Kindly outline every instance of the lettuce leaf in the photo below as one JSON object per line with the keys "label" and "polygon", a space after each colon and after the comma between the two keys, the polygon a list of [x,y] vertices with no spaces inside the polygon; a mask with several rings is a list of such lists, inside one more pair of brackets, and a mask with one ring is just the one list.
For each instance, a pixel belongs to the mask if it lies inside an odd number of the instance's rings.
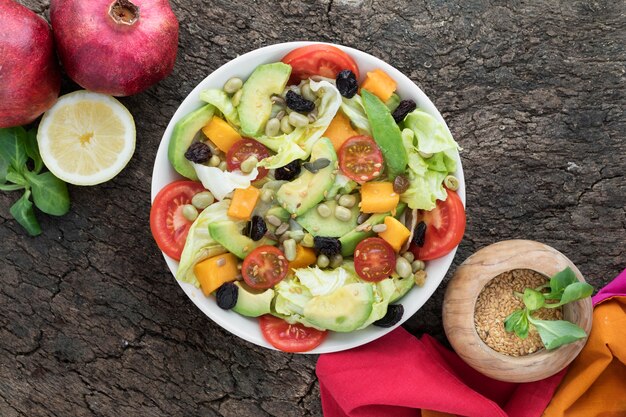
{"label": "lettuce leaf", "polygon": [[210,89],[200,92],[200,99],[214,106],[222,113],[229,123],[237,127],[241,126],[240,125],[238,113],[236,107],[232,103],[231,99],[222,89]]}
{"label": "lettuce leaf", "polygon": [[364,108],[361,96],[358,94],[349,99],[344,97],[341,104],[341,109],[350,120],[353,126],[362,134],[371,135],[371,127]]}
{"label": "lettuce leaf", "polygon": [[191,163],[202,185],[211,192],[217,200],[222,200],[227,195],[237,188],[247,188],[259,173],[256,167],[248,174],[244,174],[238,170],[230,172],[228,171],[223,171],[216,167],[211,167],[199,164]]}
{"label": "lettuce leaf", "polygon": [[299,127],[289,134],[285,134],[274,137],[270,137],[263,135],[254,138],[277,154],[259,161],[259,165],[268,168],[279,168],[297,159],[307,159],[311,152],[311,149],[315,143],[324,133],[340,107],[342,98],[334,84],[324,80],[319,82],[313,81],[310,82],[311,90],[318,93],[321,97],[318,107],[318,118],[313,122],[303,127]]}
{"label": "lettuce leaf", "polygon": [[230,204],[230,200],[224,200],[213,204],[202,211],[193,223],[190,228],[180,260],[176,278],[180,281],[192,284],[199,288],[199,283],[196,278],[193,271],[194,266],[199,262],[205,259],[225,253],[227,250],[217,243],[210,235],[208,225],[213,222],[228,220],[234,220],[227,215],[227,211]]}
{"label": "lettuce leaf", "polygon": [[409,188],[401,196],[401,201],[406,202],[411,209],[418,209],[431,210],[435,208],[437,200],[445,200],[448,194],[443,186],[443,181],[448,174],[447,170],[442,171],[436,170],[447,167],[443,159],[439,165],[436,161],[432,165],[437,169],[431,169],[427,160],[421,157],[414,143],[415,135],[411,129],[403,129],[402,134],[403,144],[407,152],[408,158],[408,167],[407,172],[410,183]]}
{"label": "lettuce leaf", "polygon": [[408,114],[404,120],[404,127],[412,130],[417,141],[417,150],[424,153],[433,154],[452,150],[456,151],[461,149],[460,148],[446,128],[444,124],[431,115],[419,109],[417,109]]}

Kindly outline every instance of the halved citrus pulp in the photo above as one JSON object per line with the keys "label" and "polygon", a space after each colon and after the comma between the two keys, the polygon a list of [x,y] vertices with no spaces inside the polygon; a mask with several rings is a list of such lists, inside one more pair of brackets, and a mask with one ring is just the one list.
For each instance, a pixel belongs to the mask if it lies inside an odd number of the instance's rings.
{"label": "halved citrus pulp", "polygon": [[118,174],[127,164],[134,153],[136,138],[135,124],[132,115],[120,102],[111,96],[82,90],[67,94],[59,98],[52,108],[45,113],[39,126],[37,138],[42,158],[48,169],[57,177],[68,183],[78,185],[95,185],[109,180]]}

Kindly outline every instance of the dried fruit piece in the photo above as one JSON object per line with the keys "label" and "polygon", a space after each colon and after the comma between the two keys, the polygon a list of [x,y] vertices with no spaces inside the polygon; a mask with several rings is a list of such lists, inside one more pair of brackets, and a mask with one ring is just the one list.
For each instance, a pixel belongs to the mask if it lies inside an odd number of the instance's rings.
{"label": "dried fruit piece", "polygon": [[392,116],[397,124],[402,122],[407,115],[416,109],[417,105],[414,101],[409,99],[410,100],[402,100],[392,114]]}
{"label": "dried fruit piece", "polygon": [[315,104],[311,101],[306,99],[300,95],[291,90],[289,90],[286,95],[286,103],[289,108],[297,112],[307,113],[311,111],[315,108]]}
{"label": "dried fruit piece", "polygon": [[316,250],[320,253],[330,258],[334,255],[341,253],[341,243],[338,238],[331,237],[316,236],[314,239],[314,245]]}
{"label": "dried fruit piece", "polygon": [[420,247],[423,247],[425,242],[425,235],[427,227],[426,223],[422,221],[422,222],[418,223],[414,231],[414,234],[411,242],[416,245]]}
{"label": "dried fruit piece", "polygon": [[276,180],[281,180],[290,181],[296,177],[300,174],[301,170],[300,160],[295,160],[282,167],[275,169],[274,176]]}
{"label": "dried fruit piece", "polygon": [[265,220],[260,216],[256,215],[251,218],[251,221],[247,223],[245,231],[246,236],[249,236],[252,240],[257,241],[263,238],[267,231],[267,226]]}
{"label": "dried fruit piece", "polygon": [[336,84],[337,88],[341,95],[347,98],[352,98],[356,94],[358,89],[358,85],[355,74],[349,70],[343,70],[337,75],[336,80]]}
{"label": "dried fruit piece", "polygon": [[212,154],[211,150],[208,145],[202,142],[197,141],[192,143],[189,147],[185,153],[185,158],[190,161],[194,163],[202,163],[206,162],[211,158]]}
{"label": "dried fruit piece", "polygon": [[374,322],[373,321],[373,325],[380,327],[391,327],[399,322],[402,318],[404,311],[403,304],[398,304],[396,305],[389,305],[386,313],[384,317]]}
{"label": "dried fruit piece", "polygon": [[410,182],[408,178],[403,175],[399,175],[394,179],[393,184],[393,189],[397,194],[401,194],[405,192],[409,187],[410,186]]}
{"label": "dried fruit piece", "polygon": [[217,305],[221,308],[225,310],[231,309],[236,305],[238,297],[238,288],[235,284],[231,282],[227,282],[220,286],[217,291],[216,294]]}

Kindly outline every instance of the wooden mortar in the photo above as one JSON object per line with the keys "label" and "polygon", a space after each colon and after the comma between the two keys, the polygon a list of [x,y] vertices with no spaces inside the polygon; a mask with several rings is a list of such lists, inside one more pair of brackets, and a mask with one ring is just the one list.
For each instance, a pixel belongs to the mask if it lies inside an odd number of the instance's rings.
{"label": "wooden mortar", "polygon": [[[501,273],[516,269],[529,269],[550,277],[569,266],[580,281],[585,282],[584,277],[572,262],[560,252],[542,243],[526,240],[510,240],[496,243],[481,249],[464,261],[456,271],[446,290],[443,306],[443,322],[446,335],[454,349],[465,362],[483,374],[498,380],[512,382],[528,382],[540,380],[555,374],[567,366],[580,352],[586,342],[586,338],[549,351],[545,348],[529,355],[514,357],[497,352],[485,344],[476,331],[474,320],[475,305],[479,294],[487,283]],[[589,297],[563,306],[564,319],[576,324],[582,328],[589,334],[592,324],[592,303]]]}

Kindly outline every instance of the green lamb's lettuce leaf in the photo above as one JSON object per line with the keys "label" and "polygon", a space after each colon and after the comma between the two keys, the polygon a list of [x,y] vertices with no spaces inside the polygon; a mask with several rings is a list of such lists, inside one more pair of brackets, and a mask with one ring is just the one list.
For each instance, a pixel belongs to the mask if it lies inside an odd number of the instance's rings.
{"label": "green lamb's lettuce leaf", "polygon": [[351,122],[354,127],[362,134],[365,134],[371,136],[371,127],[360,95],[356,94],[350,99],[343,97],[341,104],[341,109]]}
{"label": "green lamb's lettuce leaf", "polygon": [[448,194],[443,186],[443,181],[449,172],[430,169],[429,164],[425,159],[421,157],[414,144],[414,134],[412,130],[408,129],[403,129],[402,134],[403,144],[407,152],[408,160],[408,168],[407,172],[410,183],[409,188],[401,196],[401,200],[407,203],[411,209],[418,209],[431,210],[435,208],[437,200],[445,200]]}
{"label": "green lamb's lettuce leaf", "polygon": [[210,235],[208,225],[213,222],[228,220],[234,220],[227,215],[227,211],[230,204],[230,200],[226,199],[213,204],[202,211],[191,226],[189,231],[181,257],[176,277],[180,281],[190,283],[199,288],[199,283],[193,272],[194,266],[199,262],[205,259],[225,253],[227,250],[217,243]]}
{"label": "green lamb's lettuce leaf", "polygon": [[536,319],[529,315],[528,314],[528,319],[536,328],[546,349],[551,350],[563,345],[585,338],[587,335],[583,329],[576,325],[568,321],[562,320],[544,320]]}
{"label": "green lamb's lettuce leaf", "polygon": [[279,168],[297,159],[306,159],[310,154],[313,146],[326,130],[340,107],[342,98],[336,87],[328,81],[323,80],[318,82],[312,80],[310,83],[311,90],[317,93],[321,97],[318,107],[318,117],[314,122],[302,127],[296,128],[293,132],[273,137],[262,135],[255,138],[258,141],[263,144],[276,153],[276,155],[264,159],[257,165],[269,168]]}
{"label": "green lamb's lettuce leaf", "polygon": [[417,142],[417,150],[423,153],[434,154],[447,151],[460,149],[446,128],[444,124],[431,115],[419,109],[417,109],[408,114],[404,120],[404,127],[412,130],[415,135]]}
{"label": "green lamb's lettuce leaf", "polygon": [[233,106],[231,99],[222,89],[209,89],[201,92],[200,95],[200,99],[214,106],[222,113],[229,123],[239,128],[240,125],[238,112],[235,106]]}

